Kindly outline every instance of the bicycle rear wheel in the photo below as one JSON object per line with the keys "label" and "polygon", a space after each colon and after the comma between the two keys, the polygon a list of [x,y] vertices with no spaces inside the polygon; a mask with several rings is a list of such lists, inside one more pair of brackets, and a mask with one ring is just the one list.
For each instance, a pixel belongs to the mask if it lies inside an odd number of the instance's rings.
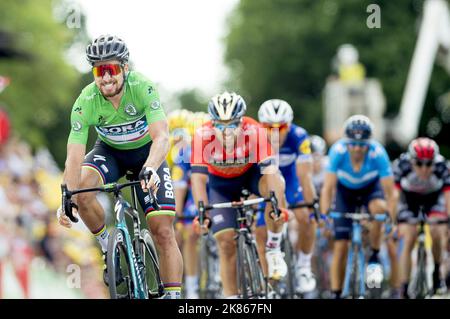
{"label": "bicycle rear wheel", "polygon": [[134,298],[134,284],[131,273],[131,267],[132,263],[128,256],[128,249],[132,247],[127,247],[124,231],[115,227],[109,236],[107,254],[107,275],[110,294],[111,299],[130,299]]}
{"label": "bicycle rear wheel", "polygon": [[[164,293],[164,287],[160,276],[159,261],[158,255],[156,251],[154,243],[150,233],[147,229],[142,229],[141,234],[142,239],[140,242],[141,246],[139,251],[142,253],[141,260],[140,268],[143,272],[149,299],[161,297]],[[145,268],[145,272],[143,271]]]}

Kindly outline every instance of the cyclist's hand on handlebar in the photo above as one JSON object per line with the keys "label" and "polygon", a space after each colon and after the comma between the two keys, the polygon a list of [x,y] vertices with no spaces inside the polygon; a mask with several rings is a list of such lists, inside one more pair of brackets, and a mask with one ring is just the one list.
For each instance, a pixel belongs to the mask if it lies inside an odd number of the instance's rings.
{"label": "cyclist's hand on handlebar", "polygon": [[[62,206],[60,206],[57,211],[57,213],[56,213],[59,224],[67,228],[71,228],[72,226],[72,221],[66,215],[64,211],[63,210]],[[77,216],[78,214],[76,209],[74,208],[72,208],[72,212],[73,216]]]}
{"label": "cyclist's hand on handlebar", "polygon": [[159,188],[160,184],[160,179],[156,172],[153,168],[144,166],[141,170],[139,174],[139,179],[141,182],[141,186],[144,192],[148,192],[148,190],[151,190],[156,197],[156,193]]}
{"label": "cyclist's hand on handlebar", "polygon": [[204,218],[203,223],[204,224],[200,225],[199,217],[198,216],[194,218],[193,225],[194,231],[196,234],[200,234],[203,235],[208,233],[209,231],[210,223],[210,219],[208,218]]}
{"label": "cyclist's hand on handlebar", "polygon": [[270,217],[272,218],[276,225],[280,225],[280,226],[286,222],[287,220],[288,222],[289,215],[288,210],[284,208],[279,208],[280,212],[280,214],[278,217],[277,215],[275,212],[275,211],[270,212]]}

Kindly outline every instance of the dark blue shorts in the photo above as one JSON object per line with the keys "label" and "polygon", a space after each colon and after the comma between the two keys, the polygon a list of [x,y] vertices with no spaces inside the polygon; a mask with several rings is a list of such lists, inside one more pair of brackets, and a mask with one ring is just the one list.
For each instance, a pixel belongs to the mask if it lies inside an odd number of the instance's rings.
{"label": "dark blue shorts", "polygon": [[[129,171],[133,173],[135,181],[138,175],[144,164],[149,154],[151,143],[145,145],[137,149],[127,150],[118,150],[111,147],[99,140],[95,144],[93,149],[86,155],[82,166],[96,171],[104,184],[116,182]],[[174,194],[170,171],[165,160],[156,172],[160,178],[161,183],[157,193],[157,197],[161,210],[156,212],[149,203],[150,199],[148,193],[144,193],[141,187],[136,187],[137,191],[138,200],[147,217],[157,215],[166,215],[175,216],[175,203]]]}
{"label": "dark blue shorts", "polygon": [[[241,192],[243,188],[247,189],[251,193],[260,196],[258,187],[259,181],[262,176],[258,165],[254,164],[247,172],[240,176],[233,178],[225,178],[210,174],[209,175],[209,203],[211,204],[223,202],[236,201],[240,200],[241,196]],[[212,223],[211,229],[214,234],[225,230],[237,228],[237,213],[235,209],[227,208],[222,208],[220,209],[212,209],[209,213]]]}
{"label": "dark blue shorts", "polygon": [[[338,182],[337,184],[335,204],[331,211],[344,213],[349,212],[355,212],[358,206],[363,206],[368,212],[368,204],[375,199],[384,199],[384,193],[381,187],[379,179],[363,188],[355,190],[347,188]],[[334,235],[336,240],[350,240],[350,236],[352,227],[352,220],[347,218],[341,218],[333,220],[334,230]]]}

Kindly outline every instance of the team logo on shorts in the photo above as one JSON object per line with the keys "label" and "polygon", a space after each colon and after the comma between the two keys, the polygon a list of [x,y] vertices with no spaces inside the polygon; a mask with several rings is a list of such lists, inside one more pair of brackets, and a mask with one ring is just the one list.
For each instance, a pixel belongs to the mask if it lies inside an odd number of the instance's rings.
{"label": "team logo on shorts", "polygon": [[73,121],[72,128],[75,131],[80,131],[82,127],[81,123],[77,121],[75,121],[74,123]]}
{"label": "team logo on shorts", "polygon": [[137,114],[137,111],[134,105],[130,104],[129,104],[125,107],[125,111],[128,115],[133,116]]}

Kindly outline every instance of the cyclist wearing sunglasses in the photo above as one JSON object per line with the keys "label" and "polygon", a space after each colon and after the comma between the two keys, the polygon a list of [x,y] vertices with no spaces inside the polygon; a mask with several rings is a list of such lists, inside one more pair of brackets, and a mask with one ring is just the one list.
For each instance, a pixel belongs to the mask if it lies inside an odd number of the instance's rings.
{"label": "cyclist wearing sunglasses", "polygon": [[[292,123],[293,119],[293,112],[292,108],[286,101],[278,99],[271,99],[263,103],[260,107],[258,113],[258,117],[261,124],[268,129],[268,134],[275,152],[279,154],[279,162],[280,170],[286,182],[286,188],[285,192],[287,201],[289,205],[294,205],[304,201],[312,203],[316,197],[316,193],[312,179],[313,171],[310,141],[308,134],[304,129]],[[296,266],[298,269],[298,282],[299,292],[306,293],[313,291],[316,285],[316,281],[311,269],[311,259],[315,236],[315,223],[309,218],[310,212],[307,208],[298,208],[293,210],[299,225],[298,230],[298,240],[297,245],[298,257]],[[256,233],[258,242],[264,243],[266,235],[264,218],[259,218],[257,224],[258,228]],[[259,241],[258,237],[264,237]],[[262,264],[265,265],[265,259]]]}
{"label": "cyclist wearing sunglasses", "polygon": [[[196,203],[200,201],[214,203],[240,200],[242,188],[246,188],[252,193],[258,196],[269,197],[269,191],[274,191],[277,197],[281,208],[287,208],[284,196],[284,182],[278,170],[266,132],[258,122],[244,115],[246,111],[246,104],[242,97],[234,93],[224,92],[213,97],[208,105],[208,111],[212,119],[197,130],[193,140],[191,161],[192,169],[191,179],[193,195]],[[238,294],[236,272],[236,244],[235,240],[236,214],[235,209],[215,209],[210,212],[211,228],[218,243],[221,274],[224,297],[234,297]],[[271,205],[267,205],[265,215],[269,231],[266,255],[269,265],[269,277],[276,279],[286,276],[287,266],[284,260],[280,249],[281,233],[283,222],[282,218],[274,216]],[[206,183],[209,189],[207,194]]]}
{"label": "cyclist wearing sunglasses", "polygon": [[402,154],[394,163],[395,184],[401,193],[398,216],[399,232],[403,239],[404,244],[400,258],[401,279],[403,284],[402,294],[404,298],[408,298],[408,284],[410,279],[411,265],[411,254],[416,242],[417,232],[416,225],[408,224],[408,220],[418,216],[419,206],[423,206],[428,218],[435,219],[438,223],[429,224],[432,243],[432,252],[434,261],[433,284],[433,294],[442,294],[446,292],[445,281],[441,279],[445,277],[440,266],[447,250],[448,236],[447,232],[448,228],[447,224],[450,213],[450,182],[449,165],[445,158],[439,154],[439,148],[434,140],[427,138],[417,138],[411,142],[408,148],[408,152]]}
{"label": "cyclist wearing sunglasses", "polygon": [[[372,133],[372,124],[366,116],[360,115],[354,115],[344,123],[345,138],[338,140],[329,150],[329,162],[320,198],[321,211],[328,212],[332,204],[332,197],[335,193],[335,201],[332,210],[343,213],[356,211],[357,197],[370,214],[384,214],[389,211],[391,218],[395,217],[398,193],[395,188],[393,176],[388,155],[382,145],[371,139]],[[351,219],[343,218],[334,221],[334,227],[335,239],[333,247],[333,257],[330,276],[331,282],[331,288],[335,298],[339,298],[342,290],[352,223]],[[370,230],[370,234],[372,253],[369,259],[365,277],[368,281],[381,283],[383,276],[382,270],[378,255],[381,243],[381,223],[373,221]]]}
{"label": "cyclist wearing sunglasses", "polygon": [[[71,189],[98,187],[99,185],[115,182],[129,171],[133,172],[141,181],[142,189],[138,189],[138,199],[144,211],[160,257],[161,277],[166,287],[166,297],[175,298],[180,296],[183,261],[175,239],[173,225],[175,210],[175,203],[170,172],[165,161],[169,145],[169,137],[167,120],[159,99],[159,95],[153,84],[142,75],[128,69],[129,52],[125,43],[116,36],[106,35],[96,39],[86,48],[87,60],[92,66],[94,82],[85,87],[73,106],[71,117],[71,130],[68,140],[66,166],[64,174],[64,182]],[[105,255],[108,241],[108,233],[105,223],[105,214],[94,193],[78,194],[74,199],[78,207],[78,212],[82,220],[98,240]],[[98,139],[93,149],[85,156],[89,129],[92,125],[98,133]],[[57,215],[61,226],[72,227],[71,222],[60,207]],[[161,207],[161,211],[154,211],[151,206],[148,191],[154,192]]]}

